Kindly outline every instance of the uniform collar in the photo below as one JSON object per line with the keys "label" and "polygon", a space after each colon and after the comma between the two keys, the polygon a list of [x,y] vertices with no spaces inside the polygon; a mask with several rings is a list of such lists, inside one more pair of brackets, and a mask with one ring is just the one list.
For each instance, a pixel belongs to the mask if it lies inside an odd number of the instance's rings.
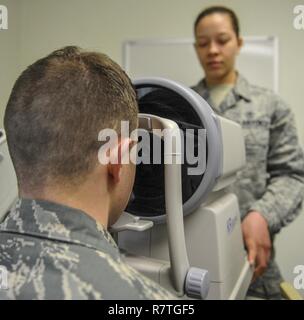
{"label": "uniform collar", "polygon": [[[249,82],[240,74],[238,72],[237,80],[235,85],[231,91],[227,96],[224,101],[221,105],[220,107],[221,111],[224,111],[234,105],[238,100],[243,99],[249,102],[251,101],[251,97],[250,86]],[[206,80],[202,79],[193,89],[199,93],[204,99],[208,101],[209,97],[209,90],[206,84]]]}
{"label": "uniform collar", "polygon": [[107,230],[100,224],[84,212],[80,210],[44,200],[37,200],[21,198],[17,200],[5,219],[0,225],[0,231],[23,235],[28,235],[41,238],[48,240],[55,240],[68,243],[72,243],[96,249],[104,249],[111,250],[113,254],[118,254],[118,249],[113,239]]}
{"label": "uniform collar", "polygon": [[237,80],[234,89],[235,94],[247,101],[250,102],[251,100],[250,84],[249,83],[241,74],[238,74]]}

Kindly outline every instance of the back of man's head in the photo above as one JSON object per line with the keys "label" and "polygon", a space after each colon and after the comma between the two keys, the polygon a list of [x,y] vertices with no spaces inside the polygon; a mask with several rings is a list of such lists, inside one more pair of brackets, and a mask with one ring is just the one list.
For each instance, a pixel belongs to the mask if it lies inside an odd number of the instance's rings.
{"label": "back of man's head", "polygon": [[16,81],[6,108],[4,122],[10,154],[16,171],[19,188],[24,191],[38,191],[46,185],[60,183],[77,184],[93,170],[98,160],[97,153],[100,146],[98,139],[98,134],[100,130],[107,128],[115,129],[120,134],[120,121],[129,121],[131,131],[136,128],[138,109],[134,90],[128,77],[119,66],[105,55],[92,52],[85,52],[76,47],[66,47],[52,53],[46,57],[39,60],[27,68]]}

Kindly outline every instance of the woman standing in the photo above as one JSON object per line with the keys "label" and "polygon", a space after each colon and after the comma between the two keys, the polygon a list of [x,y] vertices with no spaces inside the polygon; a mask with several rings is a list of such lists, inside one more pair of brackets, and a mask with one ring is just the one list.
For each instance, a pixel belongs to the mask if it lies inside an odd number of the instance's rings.
{"label": "woman standing", "polygon": [[198,83],[193,89],[206,99],[217,113],[238,123],[242,126],[245,140],[247,164],[245,169],[239,175],[233,189],[239,199],[242,221],[242,228],[244,240],[248,253],[249,262],[254,266],[254,279],[247,295],[268,299],[281,299],[280,286],[282,278],[278,267],[274,260],[274,250],[273,243],[275,234],[279,232],[281,228],[292,221],[300,213],[304,192],[304,157],[298,141],[294,119],[290,110],[282,99],[269,90],[252,85],[235,69],[235,62],[243,42],[240,34],[238,18],[233,11],[225,7],[210,7],[199,14],[194,24],[195,42],[195,50],[205,73],[205,78]]}

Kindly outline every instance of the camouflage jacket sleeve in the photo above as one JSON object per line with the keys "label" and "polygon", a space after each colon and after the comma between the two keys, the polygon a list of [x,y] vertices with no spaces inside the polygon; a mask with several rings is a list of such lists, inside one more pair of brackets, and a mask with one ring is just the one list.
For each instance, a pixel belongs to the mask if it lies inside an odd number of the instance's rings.
{"label": "camouflage jacket sleeve", "polygon": [[300,146],[298,141],[294,117],[291,111],[285,103],[278,97],[273,105],[273,109],[271,121],[267,162],[268,179],[266,191],[261,198],[252,204],[249,211],[258,211],[264,216],[268,223],[269,229],[272,234],[279,232],[281,228],[294,220],[301,210],[301,206],[304,195],[304,162],[303,151]]}

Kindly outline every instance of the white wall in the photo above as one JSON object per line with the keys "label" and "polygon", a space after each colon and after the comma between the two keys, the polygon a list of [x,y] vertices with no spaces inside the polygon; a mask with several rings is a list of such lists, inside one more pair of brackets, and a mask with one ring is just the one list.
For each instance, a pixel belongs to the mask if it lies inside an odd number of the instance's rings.
{"label": "white wall", "polygon": [[[6,4],[9,9],[9,31],[0,31],[0,122],[13,80],[18,72],[38,58],[59,47],[71,44],[75,44],[87,49],[92,49],[102,51],[121,64],[121,47],[123,40],[136,38],[187,37],[192,36],[192,24],[198,12],[207,5],[216,4],[222,4],[232,7],[240,15],[242,33],[246,35],[278,35],[280,43],[280,75],[279,90],[281,95],[288,101],[296,116],[300,139],[304,143],[303,101],[304,53],[304,31],[298,31],[293,28],[293,7],[304,2],[299,0],[227,0],[223,1],[201,0],[81,0],[0,0],[0,4]],[[301,245],[304,241],[304,214],[281,233],[277,239],[278,259],[285,277],[290,281],[294,279],[292,272],[295,265],[304,264],[304,250]]]}
{"label": "white wall", "polygon": [[5,5],[8,10],[8,30],[0,30],[0,128],[2,127],[2,123],[4,108],[6,104],[11,90],[18,73],[18,52],[19,38],[18,34],[19,30],[19,23],[18,19],[19,9],[19,5],[14,1],[4,0],[0,0],[0,5]]}

